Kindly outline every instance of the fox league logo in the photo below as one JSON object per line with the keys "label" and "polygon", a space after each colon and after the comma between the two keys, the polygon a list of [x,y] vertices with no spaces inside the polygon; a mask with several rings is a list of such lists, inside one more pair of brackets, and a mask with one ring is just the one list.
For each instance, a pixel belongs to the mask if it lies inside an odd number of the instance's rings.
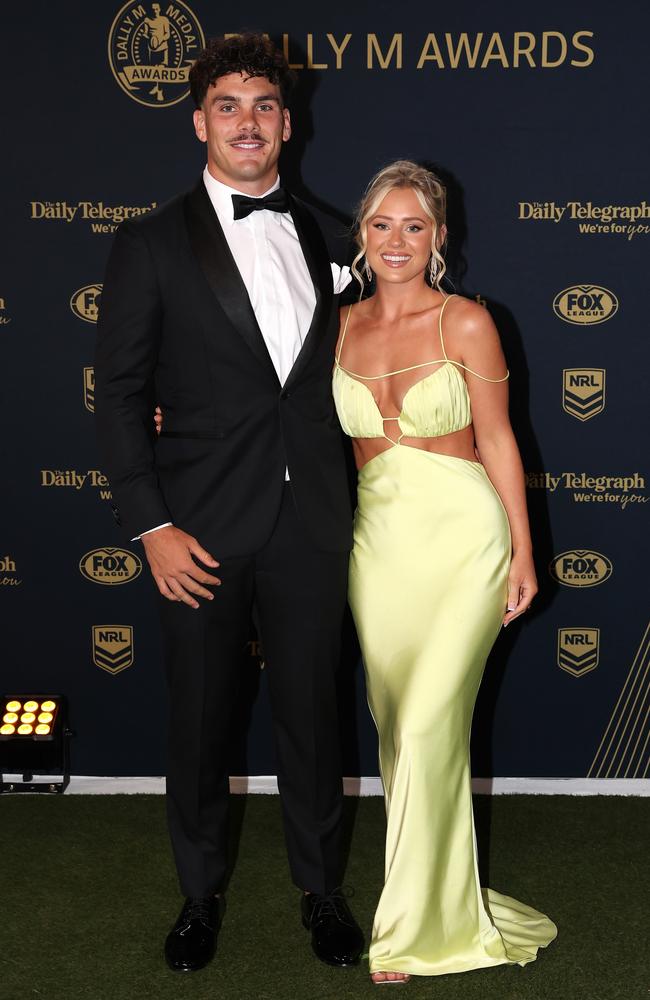
{"label": "fox league logo", "polygon": [[598,324],[610,319],[617,312],[619,303],[615,294],[602,286],[592,285],[577,285],[568,287],[557,294],[553,302],[553,309],[557,317],[566,322],[578,325],[591,325]]}
{"label": "fox league logo", "polygon": [[549,567],[550,576],[564,586],[581,588],[599,585],[609,579],[613,571],[613,565],[607,557],[593,550],[569,550],[560,554],[553,559]]}
{"label": "fox league logo", "polygon": [[98,319],[102,288],[102,284],[92,284],[84,286],[73,293],[70,300],[70,307],[73,313],[76,317],[89,323],[96,324]]}
{"label": "fox league logo", "polygon": [[596,628],[580,627],[582,628],[558,628],[557,647],[557,664],[561,669],[575,677],[580,677],[596,668],[599,661],[599,648],[600,630]]}
{"label": "fox league logo", "polygon": [[79,569],[83,577],[88,581],[104,585],[118,585],[130,582],[138,577],[142,570],[142,562],[136,554],[126,549],[104,547],[93,550],[85,554],[80,560]]}

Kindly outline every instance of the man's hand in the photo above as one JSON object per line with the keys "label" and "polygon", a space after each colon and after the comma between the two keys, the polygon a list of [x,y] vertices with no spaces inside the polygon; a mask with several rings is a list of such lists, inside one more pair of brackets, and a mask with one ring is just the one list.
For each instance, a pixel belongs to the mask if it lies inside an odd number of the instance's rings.
{"label": "man's hand", "polygon": [[215,596],[204,586],[210,584],[221,585],[221,579],[207,573],[197,565],[192,555],[205,565],[216,568],[219,564],[198,542],[194,537],[173,526],[167,526],[156,531],[143,535],[142,540],[153,577],[161,594],[171,601],[181,601],[196,609],[199,605],[193,594],[211,600]]}

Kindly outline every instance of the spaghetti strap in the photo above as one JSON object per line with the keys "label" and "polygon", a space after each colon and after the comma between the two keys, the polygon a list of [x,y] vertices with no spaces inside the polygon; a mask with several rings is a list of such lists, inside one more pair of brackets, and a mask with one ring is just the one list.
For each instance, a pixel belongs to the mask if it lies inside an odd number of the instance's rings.
{"label": "spaghetti strap", "polygon": [[441,307],[439,315],[439,334],[443,355],[445,360],[449,360],[446,352],[442,330],[442,322],[444,311],[448,302],[450,298],[455,297],[455,292],[446,296]]}
{"label": "spaghetti strap", "polygon": [[[393,371],[386,372],[378,375],[366,376],[348,369],[341,365],[337,357],[336,364],[338,368],[347,374],[357,379],[365,381],[374,381],[384,379],[396,375],[405,373],[427,367],[433,364],[438,364],[444,362],[449,359],[436,359]],[[448,362],[453,364],[456,362]]]}
{"label": "spaghetti strap", "polygon": [[468,372],[481,380],[492,383],[500,383],[509,379],[510,373],[507,369],[505,376],[495,379],[484,376],[459,362],[451,360],[450,363]]}
{"label": "spaghetti strap", "polygon": [[346,317],[339,347],[336,357],[337,364],[339,364],[343,346],[347,330],[352,307],[352,303],[348,309],[347,315]]}

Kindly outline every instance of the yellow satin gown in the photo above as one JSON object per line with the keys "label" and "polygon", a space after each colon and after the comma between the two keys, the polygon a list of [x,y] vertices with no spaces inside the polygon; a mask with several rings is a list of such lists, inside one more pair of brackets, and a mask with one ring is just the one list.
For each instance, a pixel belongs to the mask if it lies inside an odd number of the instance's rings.
{"label": "yellow satin gown", "polygon": [[[379,734],[380,766],[387,812],[385,883],[375,916],[370,949],[370,972],[393,971],[419,975],[437,975],[508,963],[526,964],[557,935],[556,926],[545,915],[507,896],[479,886],[468,752],[472,714],[487,656],[499,632],[506,605],[511,542],[506,511],[481,464],[388,441],[393,444],[360,469],[349,587],[349,597],[364,660],[369,704]],[[441,322],[448,298],[440,310],[439,331],[443,356],[439,367],[413,385],[404,398],[398,425],[402,437],[431,437],[457,431],[471,424],[470,399],[460,365],[446,357]],[[356,438],[386,437],[383,418],[366,382],[373,380],[341,367],[344,331],[334,370],[334,398],[343,431]]]}

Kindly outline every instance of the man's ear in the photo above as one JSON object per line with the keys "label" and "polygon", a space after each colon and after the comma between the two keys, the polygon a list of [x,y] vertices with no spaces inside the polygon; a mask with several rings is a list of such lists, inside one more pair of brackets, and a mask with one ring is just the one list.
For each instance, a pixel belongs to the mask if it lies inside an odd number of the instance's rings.
{"label": "man's ear", "polygon": [[205,123],[205,115],[202,109],[196,109],[193,114],[193,121],[196,135],[199,140],[203,142],[207,142],[207,137]]}
{"label": "man's ear", "polygon": [[282,137],[283,141],[285,142],[289,140],[291,136],[291,126],[290,113],[288,109],[284,108],[282,113],[284,121]]}

